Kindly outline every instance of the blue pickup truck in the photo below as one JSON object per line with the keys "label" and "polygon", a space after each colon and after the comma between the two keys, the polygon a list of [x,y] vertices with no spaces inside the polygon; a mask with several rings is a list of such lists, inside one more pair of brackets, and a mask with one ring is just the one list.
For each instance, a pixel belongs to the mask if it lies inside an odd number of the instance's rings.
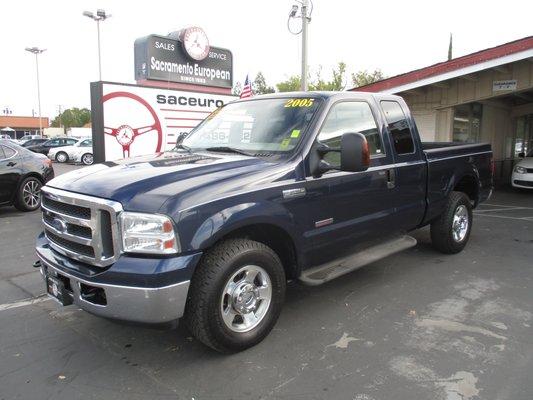
{"label": "blue pickup truck", "polygon": [[440,253],[458,253],[466,246],[472,227],[472,209],[490,197],[493,177],[492,151],[489,144],[422,143],[414,121],[402,97],[352,92],[299,92],[261,96],[233,102],[215,111],[179,143],[173,151],[94,165],[56,177],[42,189],[42,217],[45,230],[37,237],[36,250],[48,293],[64,305],[73,303],[91,313],[108,318],[154,324],[173,322],[182,317],[193,334],[205,344],[221,352],[239,351],[259,343],[270,331],[280,314],[288,280],[297,280],[310,285],[319,285],[369,263],[416,245],[409,232],[430,224],[432,244]]}

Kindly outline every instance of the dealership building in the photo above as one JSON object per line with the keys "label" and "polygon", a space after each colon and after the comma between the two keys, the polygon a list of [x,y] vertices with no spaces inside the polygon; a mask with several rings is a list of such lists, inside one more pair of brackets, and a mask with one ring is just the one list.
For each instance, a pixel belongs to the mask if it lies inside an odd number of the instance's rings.
{"label": "dealership building", "polygon": [[3,134],[8,135],[13,139],[18,139],[25,135],[33,134],[38,135],[41,125],[43,129],[49,127],[49,119],[46,117],[41,117],[41,121],[39,124],[39,117],[21,116],[0,116],[0,133]]}
{"label": "dealership building", "polygon": [[518,154],[533,149],[533,36],[525,38],[392,77],[351,90],[396,94],[402,96],[410,107],[423,140],[428,141],[486,142],[492,143],[496,165],[496,178],[502,180],[508,179],[514,162],[518,159]]}

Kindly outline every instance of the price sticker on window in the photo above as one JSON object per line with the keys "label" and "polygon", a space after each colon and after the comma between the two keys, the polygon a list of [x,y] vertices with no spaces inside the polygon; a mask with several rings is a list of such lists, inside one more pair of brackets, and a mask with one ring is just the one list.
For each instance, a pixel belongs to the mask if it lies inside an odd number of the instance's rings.
{"label": "price sticker on window", "polygon": [[314,99],[312,98],[297,98],[293,99],[289,99],[285,104],[284,107],[288,108],[305,107],[311,107],[314,103]]}

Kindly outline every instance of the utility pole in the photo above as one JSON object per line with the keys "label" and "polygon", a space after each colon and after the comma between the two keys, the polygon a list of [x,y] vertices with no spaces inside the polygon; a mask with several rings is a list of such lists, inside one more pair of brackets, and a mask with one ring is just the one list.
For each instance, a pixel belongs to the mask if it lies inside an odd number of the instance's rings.
{"label": "utility pole", "polygon": [[65,132],[63,128],[62,119],[62,105],[58,105],[57,108],[58,106],[58,113],[60,129],[61,127],[63,130],[63,134],[65,134]]}
{"label": "utility pole", "polygon": [[308,0],[302,0],[302,6],[301,10],[302,14],[302,55],[301,78],[301,91],[308,91],[307,72],[308,63],[307,44],[308,40],[307,36],[308,30],[308,24],[310,20],[308,16]]}
{"label": "utility pole", "polygon": [[25,50],[34,54],[35,54],[36,66],[37,85],[38,105],[39,128],[39,133],[41,137],[43,136],[42,125],[41,109],[40,88],[39,72],[38,55],[44,52],[47,49],[40,49],[36,47],[31,47],[33,48],[26,48]]}

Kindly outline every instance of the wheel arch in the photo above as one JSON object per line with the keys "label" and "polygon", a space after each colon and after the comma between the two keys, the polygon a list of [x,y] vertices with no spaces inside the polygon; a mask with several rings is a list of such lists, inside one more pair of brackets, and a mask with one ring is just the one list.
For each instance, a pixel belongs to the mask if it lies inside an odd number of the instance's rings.
{"label": "wheel arch", "polygon": [[198,250],[207,251],[220,241],[231,238],[246,238],[260,242],[268,246],[278,254],[285,270],[288,278],[294,278],[299,275],[302,258],[298,250],[301,246],[298,240],[299,235],[295,230],[295,225],[291,215],[287,213],[285,209],[278,204],[261,202],[259,203],[247,203],[227,208],[206,218],[195,230],[194,235],[189,239],[184,238],[188,245],[189,250]]}
{"label": "wheel arch", "polygon": [[461,192],[467,195],[474,204],[475,207],[479,203],[480,183],[479,177],[474,174],[463,174],[459,179],[455,181],[452,190],[454,191]]}

